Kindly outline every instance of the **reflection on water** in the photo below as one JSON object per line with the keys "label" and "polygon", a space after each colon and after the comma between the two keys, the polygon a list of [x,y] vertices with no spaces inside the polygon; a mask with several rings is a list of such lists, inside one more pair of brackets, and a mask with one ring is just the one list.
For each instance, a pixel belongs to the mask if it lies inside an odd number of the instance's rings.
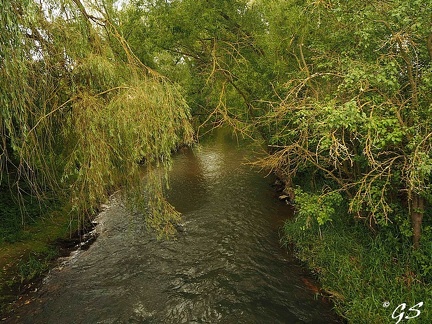
{"label": "reflection on water", "polygon": [[280,245],[278,231],[281,221],[291,214],[290,208],[277,200],[270,184],[272,180],[264,178],[240,162],[251,153],[234,144],[224,132],[218,132],[214,138],[194,150],[184,150],[176,157],[171,174],[171,187],[167,198],[183,215],[183,231],[172,240],[157,241],[154,234],[145,231],[141,217],[127,212],[120,203],[114,201],[110,208],[101,215],[100,235],[97,241],[86,251],[81,252],[60,270],[55,270],[34,301],[22,309],[13,321],[27,323],[339,323],[331,311],[331,306],[314,298],[314,293],[303,283],[305,272]]}
{"label": "reflection on water", "polygon": [[220,152],[214,151],[215,152],[210,152],[204,156],[200,158],[200,164],[202,168],[202,172],[204,176],[207,181],[211,181],[216,179],[220,176],[222,167],[223,167],[223,160]]}

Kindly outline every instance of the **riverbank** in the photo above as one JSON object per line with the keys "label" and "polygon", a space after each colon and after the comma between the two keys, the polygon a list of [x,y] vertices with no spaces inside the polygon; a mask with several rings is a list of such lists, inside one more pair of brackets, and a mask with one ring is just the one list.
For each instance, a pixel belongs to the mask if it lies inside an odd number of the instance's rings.
{"label": "riverbank", "polygon": [[378,234],[371,233],[362,223],[357,223],[347,214],[342,205],[335,211],[332,221],[321,226],[316,223],[310,222],[310,227],[304,226],[306,219],[302,214],[297,212],[295,220],[287,221],[284,228],[286,242],[293,245],[297,257],[301,260],[312,270],[319,280],[326,295],[331,296],[338,314],[347,319],[349,323],[387,323],[406,322],[409,318],[413,318],[409,323],[432,323],[432,271],[431,254],[432,248],[430,242],[424,240],[424,247],[416,252],[411,247],[412,243],[409,238],[400,237],[395,230],[390,227],[382,229]]}
{"label": "riverbank", "polygon": [[[0,258],[0,320],[10,312],[15,302],[25,299],[25,295],[32,291],[36,290],[47,273],[56,263],[59,257],[67,256],[83,244],[83,249],[94,240],[86,234],[92,231],[93,224],[89,221],[87,226],[79,231],[76,219],[71,216],[67,206],[51,209],[41,207],[39,214],[45,215],[34,215],[33,221],[12,235],[4,236],[1,241]],[[3,233],[7,232],[8,228],[3,228]]]}

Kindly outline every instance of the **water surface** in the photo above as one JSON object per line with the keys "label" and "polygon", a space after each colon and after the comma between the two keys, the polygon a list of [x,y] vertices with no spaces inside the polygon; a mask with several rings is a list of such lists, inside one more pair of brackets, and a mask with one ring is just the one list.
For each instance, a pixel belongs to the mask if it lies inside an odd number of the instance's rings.
{"label": "water surface", "polygon": [[31,303],[25,306],[9,321],[24,323],[339,323],[329,304],[314,296],[314,292],[303,283],[307,273],[280,244],[278,231],[283,222],[292,212],[289,206],[279,201],[271,185],[273,179],[258,173],[242,162],[253,157],[250,149],[241,149],[226,132],[216,132],[214,137],[193,150],[185,149],[176,156],[171,174],[171,188],[168,194],[169,201],[183,214],[181,231],[172,240],[158,241],[153,233],[146,231],[142,217],[128,212],[118,200],[114,200],[108,209],[100,215],[99,238],[88,250],[79,252],[50,274],[42,288]]}

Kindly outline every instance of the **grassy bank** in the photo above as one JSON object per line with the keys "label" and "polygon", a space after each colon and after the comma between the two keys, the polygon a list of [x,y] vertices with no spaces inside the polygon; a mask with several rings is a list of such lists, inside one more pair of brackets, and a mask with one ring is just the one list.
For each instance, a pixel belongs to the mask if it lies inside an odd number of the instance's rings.
{"label": "grassy bank", "polygon": [[22,218],[22,212],[7,191],[2,191],[0,195],[0,299],[0,314],[6,313],[10,308],[12,303],[19,295],[27,290],[31,289],[36,280],[46,273],[52,265],[53,261],[64,252],[64,247],[58,242],[71,237],[71,232],[77,228],[76,222],[71,222],[71,215],[67,211],[67,207],[60,207],[56,204],[42,206],[37,202],[26,201],[26,215]]}
{"label": "grassy bank", "polygon": [[[300,209],[295,220],[287,221],[284,227],[285,235],[287,242],[293,243],[297,256],[308,265],[317,276],[322,284],[323,293],[331,296],[335,303],[336,311],[351,323],[428,323],[432,323],[432,241],[429,231],[425,231],[422,242],[422,248],[416,251],[411,248],[412,243],[410,238],[402,236],[392,227],[381,228],[378,235],[370,231],[361,223],[357,223],[344,213],[344,207],[336,208],[332,216],[332,220],[320,226],[301,211],[301,205]],[[416,305],[423,301],[423,306]],[[411,320],[407,317],[416,317]],[[404,302],[406,306],[400,306]],[[414,309],[408,310],[415,305]]]}

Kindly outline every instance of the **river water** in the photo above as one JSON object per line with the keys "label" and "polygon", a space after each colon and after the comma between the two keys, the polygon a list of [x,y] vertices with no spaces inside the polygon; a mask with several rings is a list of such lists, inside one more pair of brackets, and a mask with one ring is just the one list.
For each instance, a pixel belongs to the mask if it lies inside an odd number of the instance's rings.
{"label": "river water", "polygon": [[181,231],[172,240],[157,240],[154,234],[146,230],[141,216],[128,212],[119,200],[114,199],[106,210],[99,215],[98,238],[87,250],[77,252],[52,271],[41,288],[26,305],[22,306],[8,322],[17,323],[273,323],[341,323],[332,312],[330,304],[318,298],[305,282],[312,280],[308,274],[280,243],[279,229],[292,210],[277,198],[271,184],[274,179],[259,174],[241,161],[253,158],[250,148],[244,150],[235,144],[227,132],[221,131],[193,150],[184,150],[176,156],[170,176],[169,201],[183,214]]}

